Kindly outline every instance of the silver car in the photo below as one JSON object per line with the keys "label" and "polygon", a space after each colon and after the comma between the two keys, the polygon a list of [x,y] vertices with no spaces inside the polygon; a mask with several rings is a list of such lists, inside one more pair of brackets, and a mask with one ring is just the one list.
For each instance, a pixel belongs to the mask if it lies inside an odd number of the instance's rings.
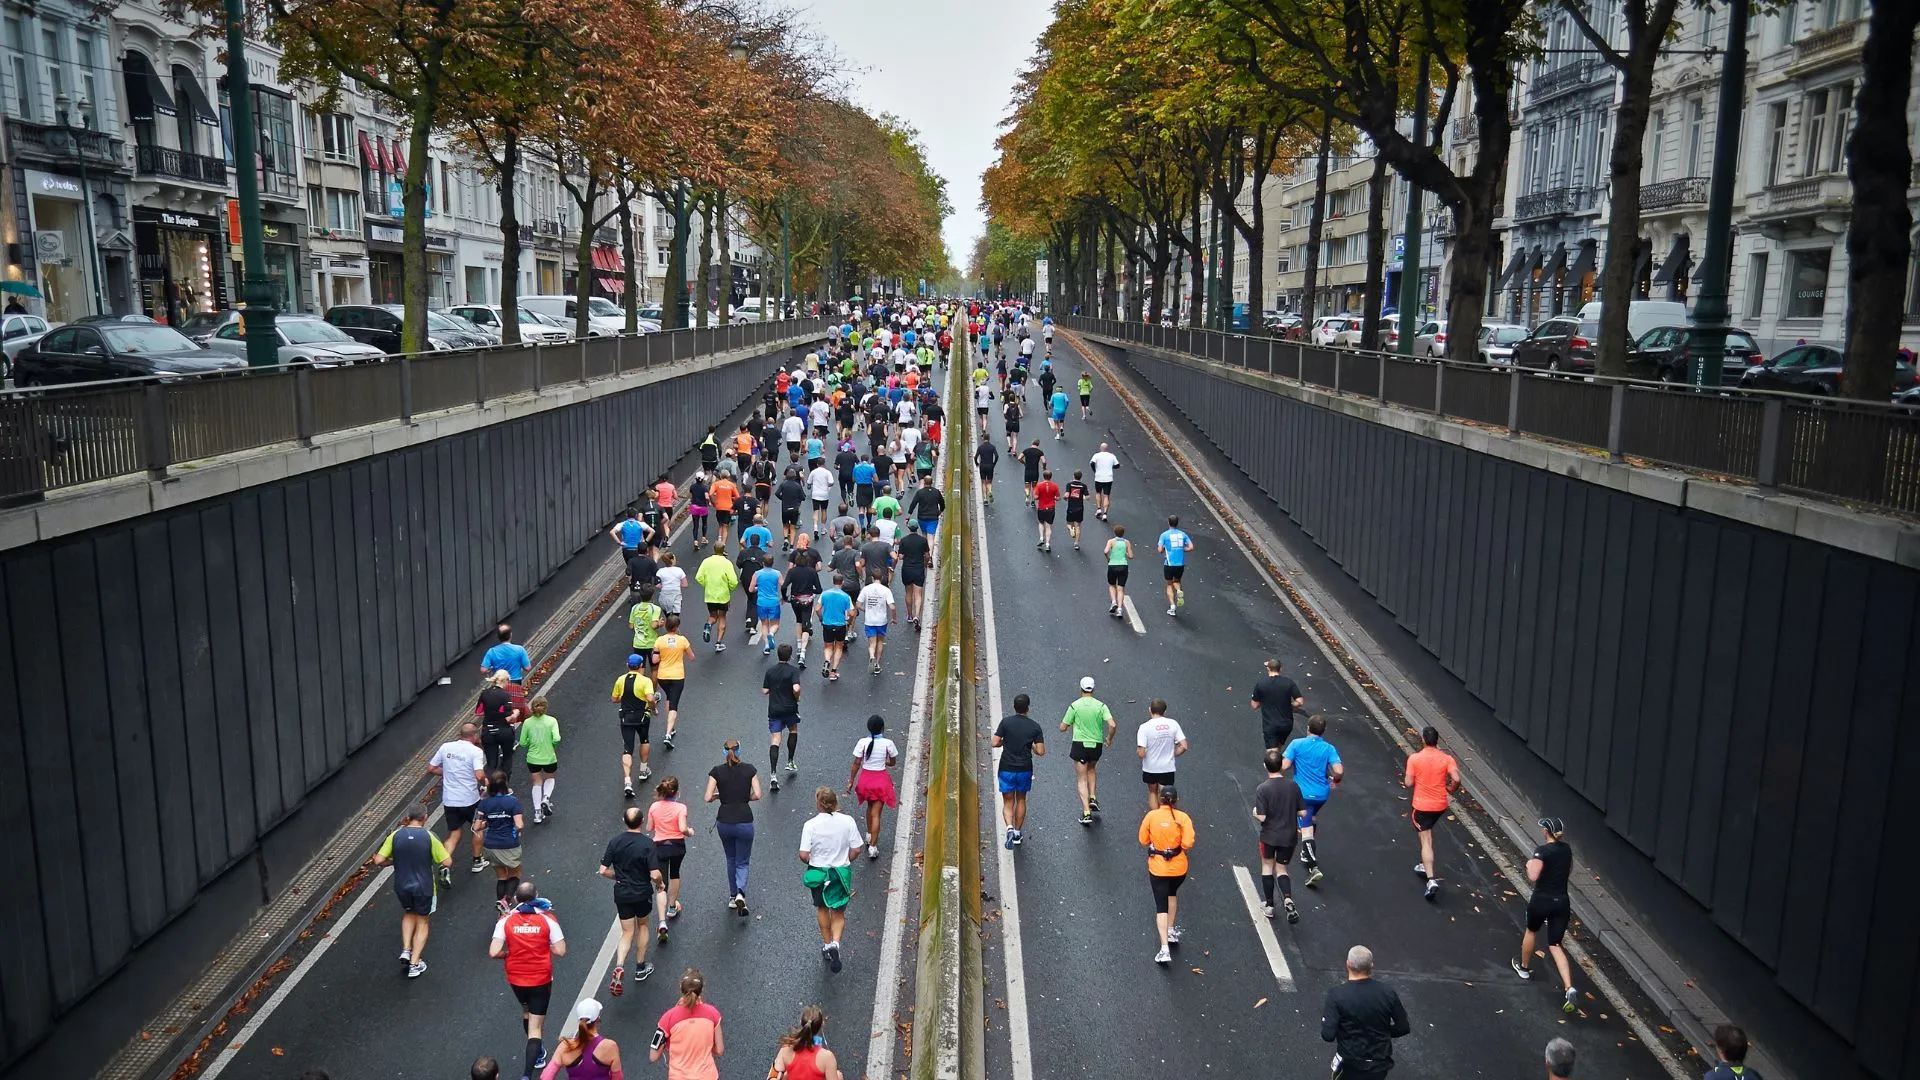
{"label": "silver car", "polygon": [[[561,326],[556,321],[525,308],[519,308],[518,315],[521,342],[529,344],[542,344],[569,341],[572,336],[571,330]],[[497,305],[461,305],[447,309],[448,314],[473,324],[495,341],[503,340],[504,309]]]}
{"label": "silver car", "polygon": [[1515,345],[1529,336],[1530,332],[1527,327],[1515,324],[1501,323],[1483,323],[1478,336],[1477,355],[1481,362],[1491,364],[1512,364]]}
{"label": "silver car", "polygon": [[17,313],[5,315],[0,322],[0,347],[9,361],[51,329],[50,325],[45,319],[35,315]]}
{"label": "silver car", "polygon": [[1448,324],[1445,319],[1428,319],[1421,324],[1414,340],[1414,355],[1433,358],[1445,358]]}
{"label": "silver car", "polygon": [[[275,318],[275,329],[279,340],[278,357],[281,364],[310,363],[315,367],[328,367],[354,363],[377,362],[386,359],[386,353],[378,347],[358,342],[338,328],[315,316],[280,315]],[[208,340],[207,348],[245,358],[247,354],[247,343],[241,322],[235,320],[219,327]]]}

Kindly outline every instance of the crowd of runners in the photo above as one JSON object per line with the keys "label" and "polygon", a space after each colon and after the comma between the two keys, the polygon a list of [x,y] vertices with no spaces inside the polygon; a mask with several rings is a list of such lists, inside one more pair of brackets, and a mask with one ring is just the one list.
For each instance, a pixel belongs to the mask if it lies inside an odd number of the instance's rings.
{"label": "crowd of runners", "polygon": [[[968,450],[988,507],[1003,451],[1021,471],[1021,502],[1035,514],[1037,550],[1051,554],[1060,509],[1072,548],[1097,547],[1111,617],[1140,623],[1127,587],[1136,558],[1158,557],[1169,619],[1180,616],[1195,540],[1172,515],[1144,554],[1112,510],[1122,460],[1105,441],[1083,459],[1056,445],[1095,415],[1091,371],[1056,369],[1054,323],[1014,305],[946,304],[849,307],[821,344],[776,377],[755,414],[734,431],[708,430],[690,481],[660,475],[643,501],[610,529],[629,570],[631,650],[609,696],[621,733],[619,790],[630,802],[598,865],[609,882],[620,935],[605,993],[612,998],[653,974],[648,945],[667,942],[682,911],[683,866],[693,825],[677,776],[654,781],[655,751],[672,751],[701,666],[723,662],[730,643],[758,646],[769,735],[764,775],[731,738],[697,796],[717,806],[713,827],[725,860],[726,910],[747,917],[755,803],[796,779],[804,702],[838,680],[850,643],[863,650],[870,676],[880,675],[891,634],[904,624],[917,634],[947,496],[938,480],[946,413],[938,386],[949,358],[966,357],[976,430],[954,432],[949,444]],[[477,717],[431,758],[441,785],[445,841],[415,812],[382,845],[377,859],[394,865],[407,978],[424,974],[429,919],[464,847],[472,875],[492,871],[499,914],[489,946],[522,1010],[521,1077],[621,1077],[621,1047],[600,1031],[601,1000],[566,1005],[559,1040],[546,1040],[555,960],[567,954],[559,917],[520,868],[530,829],[552,818],[563,727],[525,687],[532,660],[504,624],[484,659]],[[1248,808],[1258,835],[1261,913],[1300,922],[1290,870],[1297,854],[1309,889],[1330,878],[1317,834],[1347,774],[1338,749],[1280,659],[1267,659],[1248,698],[1263,735],[1244,749],[1265,771]],[[882,715],[871,715],[851,751],[845,785],[816,788],[813,815],[789,844],[803,865],[798,884],[815,908],[822,963],[838,974],[857,861],[879,859],[883,814],[898,803],[892,772],[903,756]],[[1169,966],[1182,939],[1178,898],[1198,836],[1180,801],[1177,763],[1191,748],[1188,732],[1157,698],[1133,732],[1146,806],[1134,836],[1145,857],[1158,965]],[[1347,981],[1327,992],[1321,1034],[1336,1046],[1335,1075],[1350,1080],[1384,1077],[1392,1065],[1392,1040],[1411,1030],[1396,992],[1372,980],[1373,954],[1357,945],[1347,954]],[[1533,886],[1513,973],[1531,980],[1537,947],[1551,960],[1570,1014],[1579,996],[1564,946],[1573,858],[1561,820],[1545,815],[1525,871]],[[660,1017],[648,1046],[649,1061],[666,1060],[668,1080],[714,1080],[726,1038],[700,970],[680,974],[678,1002]],[[1437,903],[1441,881],[1432,843],[1462,782],[1459,767],[1430,726],[1398,779],[1409,790],[1422,896]],[[1025,847],[1028,797],[1048,744],[1024,692],[991,730],[1006,850]],[[1057,725],[1071,762],[1081,827],[1102,819],[1098,768],[1121,728],[1093,676],[1083,676]],[[776,1047],[769,1078],[838,1078],[819,1009],[806,1008]],[[1572,1047],[1557,1039],[1546,1054],[1550,1076],[1572,1075]],[[1724,1031],[1723,1060],[1738,1065],[1745,1036]],[[692,541],[687,567],[665,541],[680,527]],[[474,1063],[474,1080],[503,1076],[494,1058]],[[1047,426],[1022,432],[1030,402]],[[527,784],[516,785],[515,756],[524,752]]]}

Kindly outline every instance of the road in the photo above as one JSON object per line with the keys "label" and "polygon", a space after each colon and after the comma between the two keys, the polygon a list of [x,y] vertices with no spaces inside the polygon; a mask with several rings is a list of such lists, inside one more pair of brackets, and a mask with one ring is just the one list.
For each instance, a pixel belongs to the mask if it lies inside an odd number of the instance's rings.
{"label": "road", "polygon": [[[989,896],[1017,895],[1018,917],[989,937],[991,998],[988,1076],[1107,1077],[1176,1067],[1184,1075],[1323,1075],[1332,1049],[1318,1038],[1321,996],[1341,979],[1347,947],[1364,943],[1376,954],[1376,977],[1400,991],[1414,1031],[1396,1044],[1397,1075],[1443,1077],[1538,1075],[1544,1043],[1558,1035],[1576,1043],[1582,1076],[1656,1078],[1669,1071],[1580,972],[1580,1010],[1566,1017],[1548,960],[1536,958],[1532,983],[1521,983],[1506,965],[1517,952],[1525,902],[1457,820],[1464,807],[1436,832],[1444,885],[1436,903],[1423,901],[1407,795],[1399,782],[1404,755],[1369,718],[1359,699],[1174,467],[1096,373],[1093,421],[1083,423],[1072,408],[1063,442],[1029,419],[1021,443],[1037,435],[1061,484],[1105,441],[1121,459],[1111,516],[1136,542],[1129,620],[1108,616],[1101,548],[1113,530],[1090,516],[1079,552],[1058,527],[1051,555],[1036,550],[1035,514],[1022,503],[1018,466],[999,468],[996,500],[983,514],[997,675],[987,689],[1007,710],[1015,693],[1029,693],[1049,743],[1036,771],[1024,847],[990,853]],[[1319,842],[1325,881],[1310,891],[1294,863],[1299,924],[1261,919],[1249,904],[1259,876],[1251,793],[1263,779],[1259,722],[1248,701],[1267,656],[1280,657],[1341,752],[1349,777],[1320,816]],[[1193,816],[1198,839],[1179,905],[1185,936],[1168,968],[1156,967],[1152,905],[1136,831],[1148,805],[1132,743],[1155,697],[1164,698],[1192,744],[1178,766],[1182,808]],[[1100,767],[1103,813],[1094,827],[1083,827],[1059,721],[1083,675],[1093,675],[1120,728]],[[1193,536],[1184,607],[1168,617],[1154,545],[1170,514]],[[997,841],[1002,834],[990,772],[982,781],[984,833]],[[1068,382],[1083,365],[1063,336],[1055,355]],[[1014,932],[1020,942],[1012,986],[1004,981]],[[990,430],[1005,450],[997,409]]]}

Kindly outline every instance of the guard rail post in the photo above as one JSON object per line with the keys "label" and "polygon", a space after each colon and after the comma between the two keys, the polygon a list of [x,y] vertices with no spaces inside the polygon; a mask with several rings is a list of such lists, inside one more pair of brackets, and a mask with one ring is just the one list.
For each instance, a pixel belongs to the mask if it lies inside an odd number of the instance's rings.
{"label": "guard rail post", "polygon": [[399,420],[410,425],[414,422],[414,404],[413,371],[410,357],[403,355],[398,360],[400,411]]}
{"label": "guard rail post", "polygon": [[1520,432],[1520,405],[1522,373],[1518,367],[1509,363],[1508,368],[1509,381],[1508,392],[1507,438],[1515,438]]}
{"label": "guard rail post", "polygon": [[165,479],[172,461],[171,444],[165,397],[165,388],[161,384],[149,382],[143,389],[140,414],[140,432],[144,461],[149,477],[155,480]]}
{"label": "guard rail post", "polygon": [[484,407],[486,400],[485,378],[486,354],[484,350],[477,350],[472,353],[474,360],[474,400],[476,407]]}
{"label": "guard rail post", "polygon": [[1783,431],[1784,413],[1784,401],[1778,397],[1768,396],[1763,405],[1756,478],[1756,483],[1763,487],[1771,488],[1778,485],[1778,460]]}
{"label": "guard rail post", "polygon": [[[543,384],[542,379],[544,359],[543,353],[544,347],[541,343],[535,342],[532,347],[532,390],[536,395],[540,392]],[[584,352],[584,339],[577,339],[572,343],[575,348],[580,349]]]}
{"label": "guard rail post", "polygon": [[1387,400],[1387,383],[1388,361],[1383,354],[1379,359],[1377,371],[1377,381],[1376,400],[1384,405]]}
{"label": "guard rail post", "polygon": [[1447,367],[1444,363],[1435,363],[1433,411],[1436,416],[1444,415],[1444,385]]}
{"label": "guard rail post", "polygon": [[1623,382],[1614,382],[1611,387],[1609,402],[1609,414],[1605,449],[1611,461],[1618,462],[1624,460],[1622,451],[1626,386]]}
{"label": "guard rail post", "polygon": [[294,369],[292,381],[295,405],[295,442],[302,447],[312,447],[315,428],[314,419],[312,389],[312,371],[310,365],[302,365]]}

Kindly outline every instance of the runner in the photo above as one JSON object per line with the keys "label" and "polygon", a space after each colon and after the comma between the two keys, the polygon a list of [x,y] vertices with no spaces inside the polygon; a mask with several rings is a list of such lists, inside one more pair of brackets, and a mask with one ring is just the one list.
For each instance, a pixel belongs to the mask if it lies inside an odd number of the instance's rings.
{"label": "runner", "polygon": [[1544,927],[1547,950],[1560,976],[1564,989],[1563,1011],[1570,1014],[1577,1010],[1578,992],[1574,985],[1570,963],[1562,943],[1570,916],[1569,882],[1573,866],[1573,853],[1564,839],[1565,825],[1561,819],[1548,816],[1537,820],[1545,841],[1531,853],[1526,865],[1526,874],[1535,887],[1528,902],[1520,955],[1510,965],[1521,979],[1531,979],[1530,963],[1535,954],[1536,936]]}
{"label": "runner", "polygon": [[662,472],[651,488],[653,499],[642,518],[651,530],[650,542],[664,546],[670,543],[670,533],[666,526],[671,517],[676,493],[676,489],[667,473]]}
{"label": "runner", "polygon": [[986,432],[983,425],[981,440],[973,455],[973,459],[978,471],[982,489],[984,503],[990,506],[993,501],[992,480],[999,458],[999,451],[992,441],[990,433]]}
{"label": "runner", "polygon": [[711,502],[712,484],[708,473],[703,470],[695,474],[688,488],[688,513],[692,528],[693,542],[692,547],[697,550],[708,544],[709,519],[712,513]]}
{"label": "runner", "polygon": [[665,887],[654,842],[647,834],[648,813],[637,806],[629,806],[623,812],[624,831],[609,839],[600,862],[599,874],[613,882],[613,897],[619,929],[619,943],[608,989],[610,996],[619,997],[625,992],[626,957],[631,953],[635,956],[634,981],[643,981],[655,970],[647,958],[649,942],[644,926],[654,907],[654,895]]}
{"label": "runner", "polygon": [[767,721],[770,734],[768,751],[770,787],[775,793],[781,790],[778,772],[781,740],[784,734],[787,752],[787,774],[797,773],[796,755],[801,721],[799,703],[801,692],[798,669],[792,663],[792,646],[783,644],[778,647],[776,662],[768,668],[763,678],[762,693],[767,699]]}
{"label": "runner", "polygon": [[800,469],[789,466],[783,473],[776,490],[776,497],[780,504],[782,550],[791,550],[794,538],[800,527],[802,511],[808,500],[808,489],[802,481]]}
{"label": "runner", "polygon": [[936,538],[940,518],[946,507],[945,497],[934,485],[933,478],[929,473],[920,477],[920,486],[912,493],[905,509],[912,514],[919,524],[920,531],[930,542]]}
{"label": "runner", "polygon": [[1440,878],[1432,872],[1437,868],[1434,849],[1433,828],[1449,809],[1449,791],[1459,787],[1462,781],[1457,763],[1452,756],[1438,749],[1439,732],[1430,725],[1422,730],[1423,749],[1408,757],[1402,785],[1412,790],[1411,819],[1420,842],[1421,860],[1413,869],[1425,878],[1424,899],[1435,901]]}
{"label": "runner", "polygon": [[871,508],[875,498],[878,479],[878,470],[868,455],[862,454],[853,469],[854,499],[858,513],[860,526],[864,527],[871,522]]}
{"label": "runner", "polygon": [[659,889],[664,895],[657,901],[659,941],[664,945],[669,939],[668,920],[680,915],[681,907],[679,900],[682,862],[686,852],[686,840],[691,831],[687,806],[678,800],[679,784],[677,777],[668,776],[655,786],[656,799],[647,809],[647,825],[653,842],[656,862],[664,887]]}
{"label": "runner", "polygon": [[754,597],[758,633],[763,644],[762,656],[771,654],[775,647],[780,624],[783,576],[778,569],[769,565],[758,568],[749,578],[750,590]]}
{"label": "runner", "polygon": [[1288,743],[1283,752],[1283,768],[1290,766],[1301,792],[1303,808],[1300,818],[1300,845],[1303,862],[1309,871],[1303,884],[1313,888],[1324,876],[1319,865],[1316,835],[1317,814],[1329,799],[1332,789],[1340,784],[1345,773],[1337,748],[1324,738],[1326,718],[1317,714],[1308,718],[1308,736]]}
{"label": "runner", "polygon": [[828,518],[828,509],[838,483],[835,473],[827,468],[823,462],[815,465],[807,475],[808,493],[812,503],[813,533],[818,536],[823,532]]}
{"label": "runner", "polygon": [[1058,727],[1061,732],[1070,732],[1069,758],[1075,763],[1076,785],[1082,811],[1079,821],[1084,827],[1093,824],[1093,814],[1099,811],[1097,792],[1097,766],[1104,748],[1112,743],[1117,726],[1110,709],[1094,696],[1095,682],[1091,676],[1085,676],[1079,682],[1080,696],[1071,703]]}
{"label": "runner", "polygon": [[983,437],[987,437],[988,423],[988,415],[996,396],[992,386],[984,382],[977,382],[973,392],[976,414]]}
{"label": "runner", "polygon": [[1251,695],[1251,707],[1258,711],[1261,717],[1264,746],[1269,749],[1284,747],[1290,739],[1294,724],[1295,710],[1304,708],[1305,702],[1297,685],[1292,679],[1281,674],[1284,666],[1278,658],[1268,658],[1264,663],[1264,675],[1257,680]]}
{"label": "runner", "polygon": [[376,866],[393,865],[393,888],[401,911],[402,950],[400,956],[408,978],[418,978],[427,968],[423,953],[429,934],[429,918],[437,909],[437,889],[439,872],[451,867],[452,857],[448,849],[425,827],[426,815],[417,805],[404,811],[400,827],[387,836],[373,859]]}
{"label": "runner", "polygon": [[865,810],[866,822],[866,845],[869,858],[876,861],[879,857],[877,844],[884,808],[897,807],[897,796],[890,770],[899,757],[896,745],[884,735],[885,721],[879,714],[873,714],[867,722],[868,736],[855,744],[846,792],[855,797]]}
{"label": "runner", "polygon": [[1111,492],[1120,460],[1110,451],[1108,443],[1103,442],[1090,460],[1093,476],[1096,507],[1096,516],[1103,521],[1108,519],[1110,512]]}
{"label": "runner", "polygon": [[1044,452],[1040,449],[1039,439],[1034,439],[1029,446],[1017,452],[1017,456],[1023,467],[1023,486],[1026,505],[1034,506],[1034,488],[1039,482],[1046,463]]}
{"label": "runner", "polygon": [[623,750],[621,757],[624,798],[634,798],[634,774],[632,765],[637,745],[640,761],[639,778],[644,781],[650,777],[650,726],[657,692],[654,683],[644,673],[644,659],[642,653],[629,654],[626,674],[617,677],[611,692],[611,699],[618,707]]}
{"label": "runner", "polygon": [[1091,419],[1091,410],[1090,406],[1093,387],[1093,381],[1089,373],[1083,369],[1079,375],[1077,381],[1077,392],[1083,420]]}
{"label": "runner", "polygon": [[724,850],[729,907],[742,918],[748,914],[745,892],[754,837],[754,819],[750,803],[761,800],[761,791],[755,767],[739,759],[739,740],[727,739],[723,745],[725,756],[723,762],[710,770],[704,796],[704,802],[718,802],[715,829]]}
{"label": "runner", "polygon": [[1125,608],[1126,596],[1125,589],[1128,579],[1130,561],[1133,555],[1132,542],[1125,537],[1125,526],[1115,525],[1114,536],[1107,541],[1103,549],[1107,562],[1107,581],[1110,604],[1109,613],[1116,618],[1126,618]]}
{"label": "runner", "polygon": [[1189,744],[1183,729],[1177,721],[1165,716],[1167,706],[1165,700],[1155,699],[1149,705],[1150,717],[1138,727],[1136,738],[1137,755],[1141,762],[1142,779],[1148,790],[1150,810],[1159,805],[1158,794],[1161,787],[1174,785],[1178,757],[1187,752]]}
{"label": "runner", "polygon": [[808,535],[803,534],[790,558],[790,563],[782,588],[782,594],[793,612],[796,629],[795,665],[801,670],[805,670],[807,650],[812,638],[814,611],[822,591],[819,569],[821,562],[820,554],[811,548]]}
{"label": "runner", "polygon": [[488,774],[498,770],[511,774],[518,727],[524,715],[522,709],[515,703],[510,672],[503,667],[494,671],[487,686],[479,695],[478,710],[481,717],[482,745]]}
{"label": "runner", "polygon": [[563,739],[557,719],[547,714],[548,701],[543,696],[530,702],[531,714],[521,726],[517,746],[524,750],[530,776],[530,797],[534,807],[534,823],[539,824],[554,813],[551,799],[557,771],[557,744]]}
{"label": "runner", "polygon": [[1042,729],[1028,714],[1031,698],[1022,692],[1013,699],[1013,714],[1001,719],[992,737],[992,746],[1000,750],[997,768],[997,777],[1006,829],[1005,847],[1010,850],[1024,843],[1024,822],[1029,794],[1031,790],[1034,757],[1046,755]]}
{"label": "runner", "polygon": [[1064,492],[1066,504],[1066,523],[1076,551],[1080,549],[1081,529],[1085,516],[1086,499],[1089,493],[1089,488],[1082,478],[1082,470],[1076,469]]}
{"label": "runner", "polygon": [[850,898],[852,880],[851,861],[862,849],[859,827],[851,817],[840,812],[837,796],[831,788],[822,786],[816,790],[816,814],[803,825],[799,850],[800,861],[808,867],[802,881],[811,893],[822,942],[822,958],[837,975],[842,969],[840,938],[845,925],[845,909]]}
{"label": "runner", "polygon": [[1032,486],[1033,498],[1038,524],[1038,550],[1050,553],[1053,527],[1060,490],[1052,478],[1052,471],[1043,471],[1038,483]]}
{"label": "runner", "polygon": [[898,540],[895,546],[905,595],[904,599],[910,625],[917,634],[921,629],[920,612],[924,603],[925,585],[931,550],[929,538],[921,533],[921,523],[918,519],[908,522],[908,532]]}
{"label": "runner", "polygon": [[657,591],[655,580],[649,580],[640,585],[637,591],[638,598],[629,613],[629,626],[632,631],[632,650],[644,660],[650,653],[664,623],[665,610],[653,600]]}
{"label": "runner", "polygon": [[484,833],[483,849],[488,863],[494,867],[496,874],[496,901],[503,914],[511,907],[508,898],[518,883],[522,855],[521,840],[525,825],[522,805],[511,791],[507,775],[503,770],[489,773],[488,794],[476,806],[475,830]]}
{"label": "runner", "polygon": [[[695,575],[695,580],[702,588],[707,611],[707,619],[703,627],[703,641],[713,642],[713,652],[724,652],[728,611],[730,607],[733,590],[740,585],[740,577],[733,564],[722,551],[716,550],[702,561]],[[674,728],[670,718],[669,733]],[[743,532],[743,543],[747,539]]]}
{"label": "runner", "polygon": [[[663,553],[660,568],[656,571],[657,601],[664,615],[682,615],[683,594],[688,581],[688,575],[678,564],[677,554],[669,550]],[[715,554],[719,556],[724,548],[724,543],[715,549]]]}
{"label": "runner", "polygon": [[1184,605],[1184,592],[1182,584],[1186,554],[1194,548],[1191,536],[1179,528],[1179,518],[1171,515],[1168,519],[1168,528],[1158,537],[1157,548],[1163,559],[1163,573],[1169,606],[1166,613],[1170,616],[1177,615],[1177,606]]}
{"label": "runner", "polygon": [[1168,784],[1157,789],[1157,806],[1144,816],[1138,832],[1138,842],[1147,848],[1149,877],[1154,899],[1156,932],[1160,945],[1153,961],[1164,966],[1171,963],[1170,947],[1180,943],[1181,929],[1177,922],[1177,894],[1189,870],[1187,854],[1196,844],[1195,828],[1189,815],[1177,809],[1178,791]]}
{"label": "runner", "polygon": [[862,613],[862,619],[870,663],[870,674],[877,677],[881,672],[881,661],[884,651],[887,630],[896,617],[895,601],[880,569],[869,570],[869,580],[857,596],[856,602]]}
{"label": "runner", "polygon": [[1321,1039],[1336,1044],[1332,1074],[1339,1080],[1383,1080],[1393,1067],[1392,1040],[1409,1034],[1411,1030],[1407,1014],[1395,990],[1371,979],[1375,960],[1370,949],[1356,944],[1346,953],[1346,982],[1329,990],[1324,998]]}
{"label": "runner", "polygon": [[619,543],[623,552],[623,557],[632,557],[647,547],[652,532],[641,520],[637,508],[629,507],[624,513],[623,519],[609,530],[609,535]]}
{"label": "runner", "polygon": [[[461,725],[456,738],[441,745],[430,761],[428,772],[441,777],[441,801],[447,835],[445,846],[448,851],[458,850],[462,832],[467,835],[470,845],[472,873],[482,873],[488,864],[482,855],[482,837],[471,828],[487,782],[486,757],[479,745],[481,731],[476,723],[466,722]],[[442,872],[441,881],[451,887],[451,872]]]}
{"label": "runner", "polygon": [[523,1029],[526,1039],[524,1079],[533,1076],[547,1059],[542,1040],[544,1019],[550,1006],[553,978],[553,959],[565,956],[567,947],[562,929],[551,913],[551,904],[540,897],[533,881],[519,882],[510,908],[503,899],[502,917],[496,923],[489,946],[489,956],[504,960],[505,975],[510,989],[521,1006]]}
{"label": "runner", "polygon": [[1284,776],[1286,761],[1284,751],[1268,748],[1263,757],[1267,778],[1255,791],[1253,814],[1260,827],[1261,886],[1264,916],[1274,918],[1274,894],[1277,885],[1282,897],[1284,909],[1289,923],[1297,923],[1300,917],[1292,895],[1289,865],[1299,839],[1300,825],[1305,816],[1302,791],[1294,781]]}
{"label": "runner", "polygon": [[667,1058],[667,1080],[720,1080],[716,1059],[724,1055],[724,1040],[721,1013],[704,1000],[705,982],[703,974],[697,968],[688,968],[679,979],[679,1002],[663,1014],[658,1023],[650,1044],[649,1062],[658,1062],[663,1056]]}
{"label": "runner", "polygon": [[843,1080],[835,1055],[826,1048],[824,1034],[825,1015],[819,1008],[808,1006],[801,1011],[798,1025],[782,1039],[780,1048],[770,1066],[768,1076],[780,1080]]}
{"label": "runner", "polygon": [[680,619],[679,615],[668,615],[665,621],[665,631],[656,642],[653,657],[653,668],[658,687],[667,704],[666,722],[667,727],[663,737],[663,749],[673,749],[687,666],[693,654],[693,648],[689,639],[679,633]]}
{"label": "runner", "polygon": [[623,1076],[618,1044],[598,1033],[602,1007],[598,1000],[588,999],[578,1003],[573,1014],[576,1024],[575,1033],[558,1041],[553,1055],[541,1075],[541,1080],[555,1080],[561,1068],[567,1069],[569,1080],[601,1080]]}
{"label": "runner", "polygon": [[1051,371],[1047,370],[1043,376],[1043,386],[1050,388],[1046,398],[1049,411],[1049,420],[1056,440],[1064,439],[1064,423],[1066,418],[1069,402],[1063,389],[1051,386],[1052,380]]}
{"label": "runner", "polygon": [[1007,452],[1010,457],[1019,453],[1017,445],[1023,409],[1021,400],[1016,390],[1009,389],[1004,393],[1002,409],[1004,428],[1007,439]]}

